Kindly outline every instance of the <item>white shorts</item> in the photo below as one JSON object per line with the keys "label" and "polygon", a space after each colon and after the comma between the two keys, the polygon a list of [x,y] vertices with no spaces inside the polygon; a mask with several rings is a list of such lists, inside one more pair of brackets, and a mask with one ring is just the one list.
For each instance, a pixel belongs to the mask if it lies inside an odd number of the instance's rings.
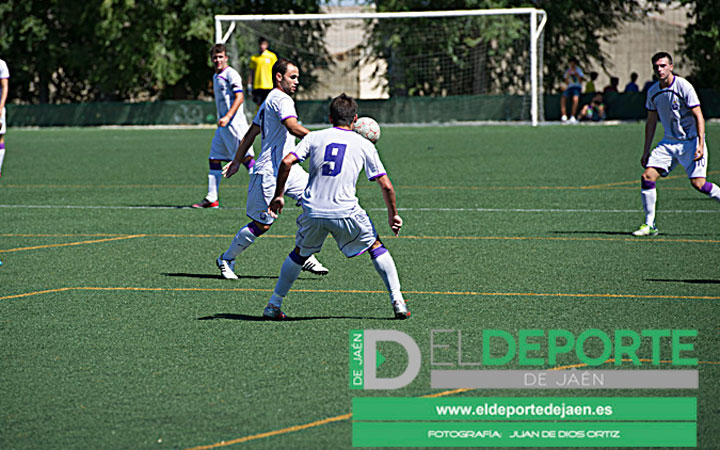
{"label": "white shorts", "polygon": [[370,248],[376,241],[378,237],[372,221],[364,210],[359,209],[349,217],[336,219],[322,218],[309,218],[305,212],[297,218],[298,230],[296,236],[296,245],[300,250],[300,255],[304,257],[320,252],[328,233],[332,234],[341,252],[348,258],[362,254]]}
{"label": "white shorts", "polygon": [[[234,158],[239,144],[244,134],[236,134],[228,127],[218,127],[211,143],[209,159],[224,161],[232,161]],[[247,151],[246,155],[254,156],[254,152],[252,146]]]}
{"label": "white shorts", "polygon": [[693,161],[695,152],[697,148],[697,140],[677,141],[663,139],[651,153],[646,166],[661,169],[661,176],[667,176],[679,163],[685,168],[688,178],[706,178],[708,155],[707,144],[705,143],[703,158],[697,161]]}
{"label": "white shorts", "polygon": [[[276,186],[276,177],[259,174],[250,175],[246,205],[246,215],[250,218],[258,222],[265,224],[272,224],[274,220],[268,213],[269,205],[273,198]],[[286,183],[286,188],[284,194],[296,201],[300,199],[307,185],[309,177],[308,173],[299,165],[293,165]]]}
{"label": "white shorts", "polygon": [[4,135],[6,132],[6,110],[4,107],[2,111],[2,116],[0,119],[0,135]]}

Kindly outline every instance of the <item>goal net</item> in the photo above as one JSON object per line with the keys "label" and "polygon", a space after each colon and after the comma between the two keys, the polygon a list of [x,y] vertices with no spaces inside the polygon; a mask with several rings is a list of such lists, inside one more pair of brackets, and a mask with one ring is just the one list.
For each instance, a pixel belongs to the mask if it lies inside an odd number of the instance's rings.
{"label": "goal net", "polygon": [[535,125],[542,120],[542,32],[546,18],[545,11],[528,8],[481,10],[386,13],[363,12],[359,6],[349,13],[346,6],[341,12],[330,11],[324,14],[250,15],[215,15],[216,41],[227,44],[231,63],[248,82],[250,56],[258,51],[258,39],[263,36],[270,42],[270,51],[298,63],[301,85],[296,97],[301,118],[305,123],[319,123],[327,121],[327,100],[343,92],[358,99],[360,115],[372,116],[381,123],[448,123],[470,121],[525,121]]}

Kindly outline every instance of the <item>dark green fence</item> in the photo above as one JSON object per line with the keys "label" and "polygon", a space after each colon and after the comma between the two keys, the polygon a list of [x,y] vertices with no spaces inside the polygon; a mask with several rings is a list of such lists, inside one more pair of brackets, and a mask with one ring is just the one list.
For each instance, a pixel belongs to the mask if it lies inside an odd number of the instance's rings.
{"label": "dark green fence", "polygon": [[[160,101],[143,103],[124,103],[118,102],[48,105],[8,105],[8,126],[74,126],[211,124],[216,122],[214,102],[192,101]],[[507,96],[485,95],[480,96],[426,97],[407,97],[384,100],[362,100],[358,101],[360,114],[373,117],[380,123],[439,123],[471,121],[528,121],[528,100],[521,96]],[[642,93],[612,93],[605,96],[608,119],[627,120],[642,120],[646,118],[645,97]],[[318,101],[297,101],[297,110],[304,123],[326,123],[328,115],[328,100]],[[705,118],[720,118],[720,91],[710,89],[698,90]],[[555,121],[560,119],[560,94],[544,95],[544,105],[545,121]],[[580,105],[588,103],[593,94],[582,94]],[[247,107],[256,109],[250,102]]]}

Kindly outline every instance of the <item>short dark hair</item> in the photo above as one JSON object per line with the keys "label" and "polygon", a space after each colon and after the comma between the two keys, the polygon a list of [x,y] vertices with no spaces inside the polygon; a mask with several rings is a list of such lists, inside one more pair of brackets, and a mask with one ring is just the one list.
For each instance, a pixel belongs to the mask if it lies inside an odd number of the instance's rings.
{"label": "short dark hair", "polygon": [[639,75],[635,72],[632,72],[630,76],[630,77],[633,82],[637,80]]}
{"label": "short dark hair", "polygon": [[269,44],[268,38],[267,40],[265,37],[260,37],[258,40],[258,44],[263,44],[261,43],[265,42]]}
{"label": "short dark hair", "polygon": [[351,125],[357,113],[358,106],[354,99],[344,93],[342,93],[331,101],[329,108],[331,121],[334,126],[347,126]]}
{"label": "short dark hair", "polygon": [[227,50],[225,45],[221,43],[217,43],[212,46],[210,50],[210,55],[212,56],[219,53],[225,53],[227,56]]}
{"label": "short dark hair", "polygon": [[275,84],[277,83],[276,74],[281,73],[279,74],[283,75],[288,71],[288,66],[293,65],[298,66],[294,62],[288,59],[283,58],[279,58],[274,64],[272,68],[272,73],[273,83]]}
{"label": "short dark hair", "polygon": [[673,64],[672,57],[669,53],[665,52],[659,52],[653,55],[651,60],[653,64],[657,62],[658,60],[663,58],[667,58],[670,64]]}
{"label": "short dark hair", "polygon": [[569,60],[570,63],[573,63],[578,64],[578,59],[575,57],[571,57]]}

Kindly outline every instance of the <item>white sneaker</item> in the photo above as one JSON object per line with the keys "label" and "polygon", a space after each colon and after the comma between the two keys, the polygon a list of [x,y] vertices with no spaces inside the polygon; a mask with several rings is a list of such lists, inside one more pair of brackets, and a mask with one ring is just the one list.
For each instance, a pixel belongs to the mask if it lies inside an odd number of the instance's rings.
{"label": "white sneaker", "polygon": [[566,115],[562,115],[561,118],[561,122],[565,123],[566,121],[567,123],[568,119]]}
{"label": "white sneaker", "polygon": [[314,255],[311,255],[302,266],[302,270],[318,275],[327,275],[330,270],[325,267],[316,259]]}
{"label": "white sneaker", "polygon": [[573,124],[574,124],[578,123],[577,119],[573,116],[571,116],[568,121],[568,123]]}
{"label": "white sneaker", "polygon": [[411,313],[408,308],[405,300],[400,300],[392,303],[392,304],[396,320],[404,320],[410,317]]}
{"label": "white sneaker", "polygon": [[222,254],[217,258],[216,263],[217,267],[219,268],[222,276],[226,279],[238,279],[238,277],[234,271],[235,261],[227,260],[223,259]]}
{"label": "white sneaker", "polygon": [[658,229],[654,226],[651,226],[646,224],[642,224],[636,231],[632,232],[632,235],[637,236],[655,236],[659,233]]}

